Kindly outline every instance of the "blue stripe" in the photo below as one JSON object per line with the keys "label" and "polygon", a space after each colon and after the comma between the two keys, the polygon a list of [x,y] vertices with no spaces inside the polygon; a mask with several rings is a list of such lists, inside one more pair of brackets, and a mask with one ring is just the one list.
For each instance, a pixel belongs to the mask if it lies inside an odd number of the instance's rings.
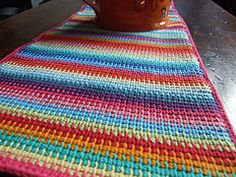
{"label": "blue stripe", "polygon": [[108,98],[112,97],[121,99],[123,98],[129,101],[133,102],[134,98],[136,102],[143,102],[158,105],[169,103],[167,107],[177,108],[200,109],[209,109],[215,111],[219,109],[210,90],[205,90],[205,93],[201,88],[197,91],[194,87],[194,93],[190,87],[189,90],[182,88],[169,87],[169,88],[161,86],[155,85],[150,85],[144,86],[135,84],[135,82],[122,82],[118,80],[108,80],[108,81],[104,78],[100,78],[96,77],[90,78],[86,75],[70,75],[67,73],[57,73],[49,71],[48,70],[44,71],[40,69],[34,69],[30,70],[26,68],[15,67],[4,63],[0,69],[1,76],[14,77],[18,79],[22,79],[37,82],[41,82],[49,84],[64,85],[67,87],[70,87],[78,89],[83,93],[88,93],[98,95]]}
{"label": "blue stripe", "polygon": [[180,39],[179,38],[178,43],[168,40],[159,41],[156,39],[152,39],[147,37],[143,38],[139,37],[134,38],[134,35],[132,39],[131,38],[127,38],[127,35],[107,35],[110,33],[102,32],[96,32],[92,33],[91,31],[82,31],[78,30],[74,31],[69,31],[70,29],[65,30],[64,28],[63,30],[61,30],[53,31],[52,34],[60,35],[64,36],[68,36],[77,37],[75,36],[81,37],[85,37],[90,38],[94,40],[95,39],[97,39],[99,41],[100,38],[102,41],[110,40],[116,42],[135,42],[138,46],[138,44],[145,45],[159,46],[164,47],[168,47],[183,48],[183,46],[186,47],[192,47],[191,43],[188,40],[184,39]]}
{"label": "blue stripe", "polygon": [[[165,43],[167,39],[167,43],[167,44],[171,44],[170,43],[168,40],[173,40],[171,41],[172,43],[174,39],[175,40],[179,41],[178,42],[182,40],[190,46],[192,46],[189,40],[188,36],[186,32],[183,32],[171,30],[170,29],[168,33],[168,30],[162,31],[163,30],[158,30],[158,32],[131,32],[133,33],[127,32],[117,32],[115,35],[115,36],[120,37],[133,38],[131,39],[140,38],[145,38],[145,40],[163,40],[162,43],[159,42],[159,44]],[[68,22],[63,25],[57,28],[59,30],[63,30],[66,32],[69,30],[73,30],[77,32],[96,32],[96,34],[106,34],[106,38],[108,35],[112,36],[110,35],[114,36],[114,31],[105,30],[101,28],[96,27],[95,25],[87,24],[79,24],[71,22]],[[51,32],[52,35],[55,32]]]}
{"label": "blue stripe", "polygon": [[[142,158],[139,157],[139,163],[135,162],[134,157],[131,156],[130,161],[126,161],[125,155],[122,155],[122,160],[118,160],[118,156],[115,152],[113,158],[109,158],[109,151],[106,151],[105,156],[100,155],[102,154],[100,150],[98,150],[98,154],[95,154],[93,148],[87,153],[84,147],[80,153],[78,150],[78,146],[76,146],[74,152],[71,148],[71,145],[68,145],[68,148],[64,148],[64,142],[59,146],[56,140],[54,145],[50,145],[50,139],[47,143],[41,142],[37,142],[38,138],[33,139],[31,136],[30,139],[26,139],[26,135],[24,135],[22,139],[19,134],[15,136],[14,132],[11,136],[7,136],[7,131],[4,135],[2,130],[0,130],[0,137],[2,141],[0,141],[0,149],[5,142],[5,148],[10,146],[17,149],[22,150],[24,146],[24,150],[29,152],[36,153],[45,157],[49,156],[49,153],[52,152],[52,157],[55,159],[58,153],[60,157],[56,158],[61,160],[65,159],[69,164],[74,157],[74,163],[79,165],[82,161],[82,165],[85,166],[96,167],[103,170],[110,171],[114,168],[117,173],[123,173],[127,175],[131,175],[131,168],[134,176],[140,176],[144,177],[148,176],[148,171],[152,177],[165,176],[181,176],[186,175],[203,177],[203,172],[201,168],[198,168],[199,172],[195,174],[193,169],[195,168],[191,167],[191,173],[187,172],[185,166],[181,164],[182,168],[182,171],[179,171],[176,163],[173,163],[173,169],[168,168],[168,162],[164,161],[165,165],[165,169],[160,167],[160,162],[156,159],[156,166],[152,165],[150,158],[147,158],[148,164],[144,164]],[[30,150],[29,147],[33,147]],[[44,154],[42,153],[45,149]],[[139,171],[142,170],[142,173]]]}
{"label": "blue stripe", "polygon": [[[145,38],[147,37],[151,37],[155,39],[161,39],[161,37],[171,38],[172,37],[178,39],[180,39],[179,38],[184,40],[185,39],[189,40],[189,38],[187,32],[183,31],[179,31],[172,29],[159,29],[161,30],[157,30],[145,32],[116,32],[115,35],[130,36],[140,36]],[[80,30],[86,30],[90,31],[92,30],[98,32],[104,32],[107,34],[114,35],[114,31],[111,31],[100,28],[93,24],[88,23],[80,24],[76,23],[73,21],[69,21],[56,29],[58,29],[62,28],[65,26],[71,26],[71,24],[78,28]]]}
{"label": "blue stripe", "polygon": [[78,52],[81,57],[81,60],[90,60],[88,59],[92,57],[91,56],[95,59],[94,60],[107,63],[111,63],[131,65],[135,66],[138,65],[141,67],[151,68],[155,68],[169,70],[173,69],[173,68],[177,70],[186,70],[186,68],[190,68],[193,70],[201,70],[197,62],[197,59],[192,58],[187,60],[183,59],[184,60],[176,60],[178,59],[172,60],[167,60],[169,59],[164,60],[157,58],[143,57],[135,56],[131,54],[130,54],[121,53],[120,55],[109,53],[104,53],[106,54],[95,52],[97,51],[84,50],[76,51],[75,53],[76,48],[65,49],[59,46],[50,46],[50,44],[46,46],[44,44],[36,43],[26,48],[28,49],[25,50],[29,50],[32,54],[35,51],[41,53],[54,54],[54,53],[66,55],[78,56]]}
{"label": "blue stripe", "polygon": [[[155,121],[152,122],[148,120],[141,118],[135,118],[131,119],[130,117],[126,117],[122,115],[117,115],[111,116],[111,113],[106,114],[104,111],[102,114],[97,111],[92,111],[88,112],[87,110],[82,110],[81,108],[69,107],[65,107],[65,106],[53,103],[53,104],[46,103],[42,101],[40,102],[36,100],[30,100],[20,99],[16,97],[12,96],[3,96],[3,94],[0,98],[0,102],[10,108],[13,108],[17,107],[23,110],[30,109],[27,111],[32,111],[45,114],[57,116],[62,116],[68,118],[67,122],[69,123],[71,119],[83,121],[86,126],[87,121],[88,122],[105,125],[125,128],[136,131],[156,133],[160,135],[170,135],[179,137],[179,136],[198,139],[205,140],[212,140],[231,141],[230,136],[223,127],[218,127],[210,126],[206,128],[205,125],[194,125],[193,129],[189,124],[187,128],[186,125],[173,123],[173,124]],[[178,132],[178,135],[175,133]],[[79,125],[82,126],[82,124]]]}
{"label": "blue stripe", "polygon": [[[77,51],[65,54],[64,53],[61,49],[56,52],[51,52],[48,50],[41,50],[43,49],[37,50],[31,50],[30,47],[27,47],[16,54],[20,56],[27,57],[37,59],[53,61],[58,61],[78,63],[88,65],[102,67],[118,69],[122,69],[125,70],[151,73],[165,75],[172,75],[193,76],[199,76],[203,77],[204,73],[199,66],[195,65],[194,66],[196,67],[190,67],[186,68],[182,67],[182,69],[171,66],[167,68],[161,68],[161,67],[157,65],[151,66],[152,65],[147,66],[143,66],[140,64],[130,63],[130,64],[124,61],[123,62],[114,61],[114,59],[109,59],[109,57],[102,55],[93,54],[86,56],[86,54],[82,54],[82,50],[81,53]],[[113,61],[108,61],[111,60]]]}

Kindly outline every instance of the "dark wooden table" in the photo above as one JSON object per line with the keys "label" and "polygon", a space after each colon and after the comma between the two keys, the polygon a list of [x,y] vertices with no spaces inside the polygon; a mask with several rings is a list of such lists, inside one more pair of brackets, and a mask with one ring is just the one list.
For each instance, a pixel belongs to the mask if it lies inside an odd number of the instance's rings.
{"label": "dark wooden table", "polygon": [[225,108],[227,114],[236,133],[236,17],[235,17],[210,0],[174,0],[176,8],[187,24],[197,47],[200,54],[202,58],[206,69],[210,78],[217,90]]}
{"label": "dark wooden table", "polygon": [[[211,80],[215,86],[225,107],[226,112],[236,130],[236,18],[227,12],[210,0],[174,0],[177,9],[186,22],[188,26],[202,58]],[[25,43],[69,17],[70,15],[79,10],[82,4],[81,0],[53,0],[38,7],[27,11],[23,13],[0,22],[0,59],[11,52],[15,48]]]}

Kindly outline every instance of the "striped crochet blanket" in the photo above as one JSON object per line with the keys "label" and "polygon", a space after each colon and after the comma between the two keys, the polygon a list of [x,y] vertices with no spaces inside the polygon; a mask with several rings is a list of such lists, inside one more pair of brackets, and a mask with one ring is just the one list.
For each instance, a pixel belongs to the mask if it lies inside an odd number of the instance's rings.
{"label": "striped crochet blanket", "polygon": [[87,176],[91,177],[128,176],[156,177],[161,176],[236,176],[236,160],[235,135],[214,88],[209,80],[197,50],[186,25],[172,5],[169,15],[171,22],[167,28],[151,32],[125,33],[102,30],[92,23],[80,21],[86,17],[91,17],[95,15],[89,7],[85,7],[62,24],[49,31],[44,33],[29,43],[17,49],[0,63],[0,170],[22,176]]}

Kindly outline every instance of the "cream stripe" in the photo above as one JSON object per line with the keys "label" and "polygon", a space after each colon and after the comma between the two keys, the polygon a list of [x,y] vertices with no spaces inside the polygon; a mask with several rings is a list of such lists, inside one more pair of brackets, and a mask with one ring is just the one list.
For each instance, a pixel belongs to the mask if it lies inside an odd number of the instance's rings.
{"label": "cream stripe", "polygon": [[[41,162],[37,165],[43,166],[43,162],[45,162],[48,164],[53,164],[55,168],[54,169],[56,172],[60,166],[61,168],[63,173],[65,173],[67,168],[71,169],[70,170],[70,175],[73,175],[77,168],[78,172],[79,170],[80,175],[82,175],[84,171],[91,174],[96,174],[97,176],[101,174],[105,177],[116,176],[125,177],[134,176],[132,170],[129,171],[131,171],[131,175],[126,175],[125,176],[123,167],[121,167],[121,172],[119,173],[115,172],[115,168],[113,165],[113,170],[111,171],[107,171],[101,170],[97,168],[97,164],[96,162],[96,167],[93,168],[89,167],[90,163],[89,161],[87,166],[83,166],[82,164],[82,160],[81,159],[80,164],[73,164],[74,161],[73,158],[71,163],[66,162],[64,156],[64,160],[60,160],[56,159],[59,157],[59,153],[57,153],[57,158],[56,158],[51,157],[52,154],[46,157],[35,153],[27,152],[22,149],[22,150],[15,148],[10,147],[0,146],[0,151],[4,152],[5,155],[2,157],[6,158],[9,154],[13,161],[16,157],[19,162],[24,158],[24,162],[26,163],[33,162],[33,164],[36,164],[36,160]],[[142,174],[142,170],[139,170],[140,174]],[[46,153],[45,152],[45,149],[44,149],[42,154]],[[50,167],[50,165],[47,165],[48,170]],[[36,153],[38,150],[37,148]]]}
{"label": "cream stripe", "polygon": [[161,85],[161,81],[157,83],[153,81],[148,81],[150,82],[146,83],[139,81],[129,80],[129,78],[125,78],[121,79],[110,77],[104,77],[103,74],[94,76],[92,75],[78,73],[60,70],[55,68],[56,69],[36,67],[18,65],[17,63],[14,63],[10,61],[8,63],[1,65],[10,69],[14,69],[15,71],[19,70],[20,72],[25,71],[30,74],[38,75],[37,73],[45,74],[45,76],[49,76],[50,75],[54,76],[63,75],[60,77],[65,78],[69,78],[73,80],[73,81],[80,80],[87,80],[92,81],[98,83],[105,82],[105,83],[122,85],[120,86],[136,90],[138,87],[142,90],[148,91],[153,90],[157,91],[158,90],[163,90],[171,92],[176,92],[177,90],[181,93],[182,92],[190,92],[193,94],[203,93],[202,89],[203,90],[205,90],[204,93],[205,96],[207,91],[208,92],[208,96],[211,96],[211,87],[206,84],[202,85],[198,83],[197,82],[195,86],[190,85],[190,83],[183,83],[183,85],[173,85],[172,86],[170,82],[164,84],[162,83]]}
{"label": "cream stripe", "polygon": [[[165,135],[165,133],[163,130],[162,134],[146,132],[144,132],[136,130],[132,130],[119,127],[116,127],[99,124],[93,123],[89,121],[83,121],[71,119],[61,116],[54,116],[49,114],[41,113],[36,112],[32,110],[31,111],[27,110],[23,110],[18,108],[8,108],[6,104],[5,106],[1,104],[0,105],[0,109],[1,109],[3,113],[8,112],[13,113],[13,115],[26,115],[29,119],[30,120],[36,120],[44,122],[50,121],[51,123],[55,121],[58,125],[60,122],[63,126],[66,124],[70,127],[78,128],[79,125],[81,131],[85,128],[92,128],[93,132],[97,132],[103,133],[104,129],[109,134],[111,130],[113,134],[117,136],[119,132],[123,138],[125,134],[128,134],[128,137],[131,138],[135,135],[139,140],[142,136],[142,138],[147,141],[149,137],[150,139],[154,144],[157,141],[162,144],[163,144],[164,139],[166,141],[168,145],[171,145],[172,141],[178,148],[178,142],[181,142],[182,147],[186,147],[185,142],[190,148],[195,147],[198,149],[202,149],[200,145],[203,145],[203,147],[206,151],[208,149],[207,145],[209,145],[213,151],[214,149],[215,151],[215,145],[222,153],[226,148],[226,151],[231,152],[231,150],[235,152],[236,150],[234,143],[229,140],[225,141],[215,140],[214,141],[212,136],[212,140],[201,140],[199,135],[198,137],[199,139],[188,138],[186,135],[183,135],[179,136],[178,132],[176,132],[176,136],[170,135]],[[193,137],[192,133],[189,135]],[[22,117],[26,118],[25,116]],[[218,138],[220,138],[219,135]]]}

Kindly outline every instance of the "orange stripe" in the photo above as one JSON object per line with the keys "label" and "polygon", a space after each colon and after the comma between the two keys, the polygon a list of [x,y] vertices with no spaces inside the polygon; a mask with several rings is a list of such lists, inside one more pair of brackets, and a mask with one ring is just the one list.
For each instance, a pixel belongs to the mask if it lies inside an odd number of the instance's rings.
{"label": "orange stripe", "polygon": [[[135,162],[138,162],[140,156],[142,159],[144,164],[148,164],[148,158],[151,158],[152,165],[156,166],[156,160],[160,161],[160,164],[163,169],[165,167],[164,162],[166,161],[169,165],[175,163],[181,168],[182,163],[190,170],[190,166],[205,169],[206,174],[208,170],[213,172],[214,170],[221,171],[232,172],[236,173],[236,169],[232,165],[227,167],[220,165],[215,164],[215,159],[213,164],[207,162],[207,157],[204,156],[206,160],[206,162],[193,160],[189,159],[183,159],[184,155],[185,154],[181,153],[182,158],[175,157],[173,151],[171,156],[168,156],[168,151],[165,151],[167,155],[155,154],[151,153],[151,148],[148,148],[150,153],[143,152],[143,149],[141,145],[140,151],[136,150],[133,146],[132,150],[128,150],[126,147],[122,148],[112,146],[110,141],[110,146],[105,145],[105,139],[101,138],[101,144],[96,144],[96,139],[91,144],[89,141],[89,136],[84,142],[83,139],[84,139],[81,134],[80,139],[75,139],[75,135],[71,138],[62,135],[61,131],[59,136],[55,134],[56,130],[55,129],[54,134],[49,134],[49,132],[38,132],[38,128],[34,130],[31,130],[34,126],[28,127],[28,125],[16,126],[14,122],[11,127],[12,122],[5,123],[5,120],[0,124],[0,128],[4,130],[3,133],[4,134],[9,131],[8,135],[11,136],[12,133],[16,133],[13,135],[16,136],[19,132],[21,139],[25,134],[28,140],[31,136],[35,138],[39,136],[38,143],[44,138],[46,144],[48,140],[54,140],[50,142],[54,146],[54,141],[58,141],[60,143],[57,145],[61,146],[61,142],[64,142],[64,148],[68,148],[69,143],[72,145],[71,149],[74,150],[75,146],[78,145],[80,153],[85,146],[86,152],[90,152],[92,148],[95,154],[98,154],[99,149],[102,156],[105,156],[107,149],[110,153],[111,151],[110,156],[112,159],[115,152],[119,160],[122,160],[122,155],[126,155],[126,160],[130,160],[131,156],[135,157]],[[228,163],[233,164],[234,162],[227,158]],[[212,159],[213,161],[213,156]]]}
{"label": "orange stripe", "polygon": [[21,57],[22,56],[16,56],[10,60],[8,63],[25,67],[31,67],[36,68],[40,66],[41,68],[42,66],[46,69],[55,70],[61,70],[67,72],[86,75],[103,78],[109,78],[126,80],[145,83],[149,83],[149,82],[163,85],[180,86],[207,86],[206,80],[203,78],[198,77],[194,76],[178,76],[174,77],[174,79],[168,75],[160,75],[148,73],[139,73],[131,71],[126,71],[112,68],[108,68],[104,69],[103,67],[89,66],[90,65],[79,64],[60,62],[59,61],[55,63],[54,61],[33,60],[33,59]]}
{"label": "orange stripe", "polygon": [[[68,45],[74,44],[73,43],[78,45],[82,43],[85,43],[90,45],[91,46],[95,45],[100,47],[103,48],[107,48],[114,49],[121,46],[131,51],[136,51],[136,50],[149,52],[158,50],[159,53],[178,54],[186,54],[190,55],[194,53],[192,47],[188,46],[168,46],[170,47],[158,45],[157,44],[153,45],[142,43],[141,43],[122,41],[111,40],[97,39],[87,37],[77,36],[64,36],[56,34],[52,34],[46,33],[41,37],[41,41],[42,43],[45,39],[46,40],[61,42],[59,41],[63,42],[67,41]],[[177,47],[180,50],[176,50]]]}

